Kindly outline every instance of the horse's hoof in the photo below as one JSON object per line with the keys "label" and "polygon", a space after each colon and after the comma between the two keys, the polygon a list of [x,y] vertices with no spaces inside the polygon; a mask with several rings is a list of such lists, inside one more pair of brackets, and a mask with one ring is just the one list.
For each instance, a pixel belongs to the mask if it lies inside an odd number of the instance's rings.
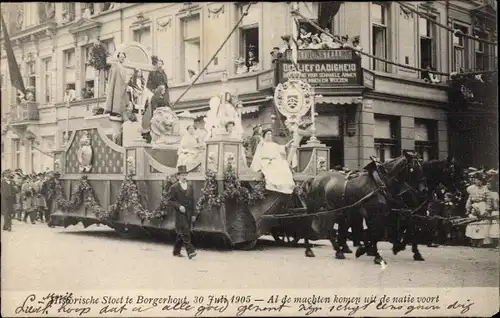
{"label": "horse's hoof", "polygon": [[315,255],[312,250],[306,250],[305,255],[307,257],[315,257]]}
{"label": "horse's hoof", "polygon": [[345,247],[343,250],[343,253],[350,254],[354,253],[352,251],[352,250],[349,249],[349,247]]}
{"label": "horse's hoof", "polygon": [[394,255],[396,255],[401,251],[405,250],[405,247],[403,246],[393,246],[392,250]]}
{"label": "horse's hoof", "polygon": [[371,251],[367,251],[366,254],[368,256],[375,256],[375,253]]}
{"label": "horse's hoof", "polygon": [[380,257],[377,257],[374,259],[374,263],[378,265],[381,265],[383,263],[387,264],[387,262]]}
{"label": "horse's hoof", "polygon": [[358,258],[366,253],[366,248],[362,246],[360,246],[356,251],[355,255],[356,257],[357,258]]}
{"label": "horse's hoof", "polygon": [[344,253],[340,252],[336,252],[336,259],[345,259],[345,257]]}
{"label": "horse's hoof", "polygon": [[421,254],[414,254],[413,258],[414,258],[415,261],[425,261],[425,260],[422,256]]}

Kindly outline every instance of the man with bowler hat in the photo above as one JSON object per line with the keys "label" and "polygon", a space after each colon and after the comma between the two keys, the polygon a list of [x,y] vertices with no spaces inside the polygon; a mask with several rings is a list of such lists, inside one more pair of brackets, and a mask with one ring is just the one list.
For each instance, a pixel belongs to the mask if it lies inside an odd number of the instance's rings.
{"label": "man with bowler hat", "polygon": [[196,219],[193,209],[193,185],[187,182],[187,173],[186,166],[180,165],[178,168],[178,181],[170,187],[167,202],[175,211],[175,227],[177,235],[174,246],[173,255],[177,257],[182,257],[181,251],[183,244],[187,252],[189,259],[191,259],[197,255],[194,247],[191,242],[191,227],[194,223]]}

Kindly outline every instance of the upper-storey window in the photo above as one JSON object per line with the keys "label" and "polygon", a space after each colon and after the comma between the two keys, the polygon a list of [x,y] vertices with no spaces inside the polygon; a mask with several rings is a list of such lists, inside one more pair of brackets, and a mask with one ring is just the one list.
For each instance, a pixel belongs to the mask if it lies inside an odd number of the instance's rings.
{"label": "upper-storey window", "polygon": [[[388,59],[389,55],[389,28],[390,24],[389,17],[390,10],[388,4],[372,2],[371,5],[372,34],[372,53],[377,57],[385,59]],[[389,70],[387,63],[379,60],[373,59],[373,69],[379,71],[388,72]]]}
{"label": "upper-storey window", "polygon": [[64,85],[65,89],[63,93],[63,99],[69,89],[71,92],[71,96],[74,96],[76,87],[76,80],[75,57],[75,49],[70,49],[63,52],[64,58],[64,72],[63,77]]}
{"label": "upper-storey window", "polygon": [[43,23],[52,19],[55,17],[55,3],[51,2],[38,2],[37,5],[39,21],[41,23]]}
{"label": "upper-storey window", "polygon": [[[259,24],[261,16],[259,12],[261,12],[258,4],[253,3],[250,8],[247,15],[243,18],[239,28],[239,44],[238,57],[240,61],[237,66],[236,73],[240,74],[248,72],[257,71],[261,69],[259,58],[260,58]],[[245,12],[249,4],[249,2],[236,3],[237,18],[239,19]]]}
{"label": "upper-storey window", "polygon": [[[475,47],[475,70],[486,70],[490,68],[490,45],[484,42],[474,41]],[[483,40],[488,40],[488,33],[479,31],[480,30],[475,30],[474,33],[476,38]]]}
{"label": "upper-storey window", "polygon": [[[466,38],[462,35],[457,32],[455,32],[453,36],[453,72],[459,72],[466,69],[467,65],[466,64],[465,52],[467,52],[467,47]],[[454,24],[454,30],[460,30],[464,35],[469,33],[468,27],[456,24]]]}
{"label": "upper-storey window", "polygon": [[139,43],[145,47],[149,54],[153,53],[152,52],[152,43],[151,26],[144,26],[133,30],[133,39],[134,41]]}
{"label": "upper-storey window", "polygon": [[76,11],[75,4],[74,2],[64,2],[62,3],[63,7],[63,10],[61,16],[62,23],[68,23],[74,20],[75,18]]}
{"label": "upper-storey window", "polygon": [[43,60],[43,66],[44,78],[43,82],[44,90],[44,102],[46,103],[50,103],[51,101],[51,89],[52,91],[51,82],[51,62],[52,64],[51,58],[48,58]]}
{"label": "upper-storey window", "polygon": [[420,119],[415,118],[415,150],[421,157],[425,161],[433,160],[438,158],[438,136],[437,121],[434,120]]}
{"label": "upper-storey window", "polygon": [[182,65],[181,70],[182,68],[181,80],[184,81],[189,80],[194,74],[198,74],[200,70],[201,51],[200,24],[200,14],[194,14],[189,17],[181,18],[182,32],[181,55],[185,58],[181,61]]}
{"label": "upper-storey window", "polygon": [[[420,52],[421,68],[425,69],[429,68],[434,69],[438,67],[437,62],[437,29],[435,24],[428,19],[419,17]],[[436,20],[434,16],[432,20]]]}
{"label": "upper-storey window", "polygon": [[390,116],[375,114],[375,120],[374,143],[375,147],[376,155],[380,161],[385,162],[397,157],[400,152],[400,118],[395,116]]}

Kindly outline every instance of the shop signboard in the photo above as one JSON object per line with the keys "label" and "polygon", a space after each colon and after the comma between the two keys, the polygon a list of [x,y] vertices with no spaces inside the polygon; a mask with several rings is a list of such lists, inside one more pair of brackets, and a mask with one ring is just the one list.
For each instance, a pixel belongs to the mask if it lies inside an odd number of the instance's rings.
{"label": "shop signboard", "polygon": [[[314,87],[325,87],[348,86],[353,86],[362,85],[362,69],[360,63],[360,59],[351,49],[308,50],[298,50],[298,59],[297,65],[299,70],[302,74],[302,79]],[[291,51],[286,51],[285,58],[281,61],[280,65],[278,78],[279,82],[285,82],[288,78],[287,74],[294,69],[291,58]]]}

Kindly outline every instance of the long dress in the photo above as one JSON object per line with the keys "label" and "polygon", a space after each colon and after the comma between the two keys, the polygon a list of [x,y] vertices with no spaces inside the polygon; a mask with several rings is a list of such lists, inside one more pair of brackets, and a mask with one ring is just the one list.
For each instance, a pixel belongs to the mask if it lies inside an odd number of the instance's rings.
{"label": "long dress", "polygon": [[[487,212],[486,200],[488,189],[486,186],[480,186],[472,185],[467,188],[469,196],[467,200],[466,207],[466,211],[474,217],[479,217],[485,215]],[[474,240],[479,240],[483,239],[487,237],[487,233],[489,229],[489,224],[484,220],[477,220],[479,221],[468,224],[466,228],[466,236]]]}
{"label": "long dress", "polygon": [[202,158],[203,152],[201,151],[202,145],[198,136],[189,133],[185,133],[182,139],[178,149],[178,153],[177,168],[181,165],[185,165],[188,171],[189,171],[197,167],[202,162]]}
{"label": "long dress", "polygon": [[295,187],[292,171],[289,167],[286,157],[285,147],[272,141],[263,141],[258,145],[251,165],[251,169],[256,172],[261,171],[264,175],[266,183],[266,189],[272,191],[288,194],[292,193]]}
{"label": "long dress", "polygon": [[147,82],[146,86],[150,91],[154,93],[158,86],[163,85],[165,86],[166,92],[164,96],[163,97],[166,106],[169,106],[169,100],[168,83],[168,79],[167,75],[164,70],[160,68],[156,68],[156,69],[152,71],[149,73]]}
{"label": "long dress", "polygon": [[123,116],[125,115],[129,100],[127,89],[128,84],[127,73],[126,69],[122,63],[115,63],[111,68],[109,76],[109,82],[107,87],[106,98],[106,111],[119,114]]}
{"label": "long dress", "polygon": [[490,213],[491,216],[496,216],[496,219],[487,221],[489,224],[488,228],[487,235],[489,239],[497,239],[500,237],[499,232],[500,231],[498,218],[499,216],[499,196],[498,192],[491,191],[487,193],[486,199],[487,205],[487,209]]}

